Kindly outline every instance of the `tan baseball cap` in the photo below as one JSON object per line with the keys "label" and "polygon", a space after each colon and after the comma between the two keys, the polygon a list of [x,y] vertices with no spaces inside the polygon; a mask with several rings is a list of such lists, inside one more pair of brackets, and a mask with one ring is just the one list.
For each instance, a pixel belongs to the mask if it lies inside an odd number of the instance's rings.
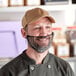
{"label": "tan baseball cap", "polygon": [[23,28],[27,25],[34,22],[43,17],[48,17],[51,22],[54,23],[55,23],[55,21],[50,15],[49,17],[49,13],[45,10],[41,8],[34,8],[32,9],[27,11],[23,17],[22,20],[22,24]]}

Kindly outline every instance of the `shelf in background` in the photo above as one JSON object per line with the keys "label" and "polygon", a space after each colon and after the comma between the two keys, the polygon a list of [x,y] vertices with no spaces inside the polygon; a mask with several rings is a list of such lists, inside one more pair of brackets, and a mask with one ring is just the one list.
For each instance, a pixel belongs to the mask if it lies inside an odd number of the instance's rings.
{"label": "shelf in background", "polygon": [[23,6],[17,7],[0,7],[0,13],[3,12],[23,12],[31,8],[33,8],[38,7],[43,8],[49,11],[54,11],[59,10],[57,11],[62,10],[72,9],[70,8],[76,9],[76,5],[42,5],[40,6],[27,6],[21,7]]}
{"label": "shelf in background", "polygon": [[[21,21],[22,18],[25,12],[26,11],[32,8],[39,7],[44,9],[50,12],[59,12],[59,14],[62,14],[62,11],[68,11],[66,13],[70,12],[69,13],[71,12],[69,11],[72,11],[70,17],[72,14],[73,16],[72,12],[76,10],[76,5],[42,5],[38,6],[26,6],[12,7],[0,7],[0,21]],[[64,12],[65,16],[67,16],[66,18],[68,18],[68,16],[68,14],[65,14]],[[67,19],[65,19],[67,20],[69,19]],[[70,22],[69,20],[68,22]],[[55,15],[56,15],[56,14],[55,13]],[[60,15],[60,17],[61,17],[61,16]]]}

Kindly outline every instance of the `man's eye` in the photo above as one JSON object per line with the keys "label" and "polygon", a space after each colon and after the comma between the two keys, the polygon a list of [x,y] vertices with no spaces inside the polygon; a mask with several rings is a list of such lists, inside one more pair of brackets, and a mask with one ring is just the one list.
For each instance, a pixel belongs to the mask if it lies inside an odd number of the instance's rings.
{"label": "man's eye", "polygon": [[34,28],[34,30],[38,30],[42,28],[39,27],[35,27],[37,28]]}
{"label": "man's eye", "polygon": [[48,26],[45,28],[49,29],[52,27]]}

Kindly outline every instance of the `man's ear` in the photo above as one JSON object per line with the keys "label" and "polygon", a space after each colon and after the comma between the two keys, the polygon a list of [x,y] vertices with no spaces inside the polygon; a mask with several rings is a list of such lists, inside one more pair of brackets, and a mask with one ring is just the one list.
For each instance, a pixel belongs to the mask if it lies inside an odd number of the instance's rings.
{"label": "man's ear", "polygon": [[21,29],[21,33],[24,38],[26,38],[26,32],[22,27]]}

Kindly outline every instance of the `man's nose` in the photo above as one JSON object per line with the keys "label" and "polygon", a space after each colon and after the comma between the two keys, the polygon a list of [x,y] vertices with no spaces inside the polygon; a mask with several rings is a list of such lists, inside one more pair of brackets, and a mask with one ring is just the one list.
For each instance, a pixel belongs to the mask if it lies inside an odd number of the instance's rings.
{"label": "man's nose", "polygon": [[46,36],[48,33],[47,29],[45,28],[41,28],[40,32],[40,36]]}

